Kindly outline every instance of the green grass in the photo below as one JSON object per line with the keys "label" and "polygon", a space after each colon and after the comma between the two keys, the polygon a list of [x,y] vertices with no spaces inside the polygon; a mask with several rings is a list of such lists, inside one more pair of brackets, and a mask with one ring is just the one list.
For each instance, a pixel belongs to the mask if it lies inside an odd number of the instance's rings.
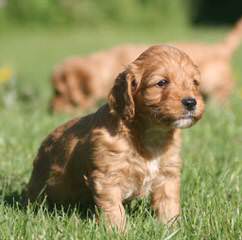
{"label": "green grass", "polygon": [[[0,239],[143,239],[216,239],[236,240],[242,239],[241,191],[242,173],[242,72],[240,65],[242,61],[242,48],[238,49],[233,59],[233,66],[238,85],[227,107],[218,107],[209,103],[205,115],[200,123],[191,129],[184,130],[183,152],[184,168],[182,179],[182,219],[178,225],[170,229],[158,224],[151,212],[147,201],[134,201],[127,207],[128,225],[126,235],[108,234],[103,225],[96,225],[92,217],[88,218],[83,217],[78,210],[72,210],[68,213],[60,210],[49,211],[44,203],[35,210],[34,206],[23,209],[18,204],[21,190],[28,180],[32,166],[32,161],[40,143],[46,134],[59,124],[67,120],[71,116],[53,116],[48,113],[47,106],[51,93],[49,82],[50,71],[55,63],[67,56],[74,54],[83,54],[124,42],[154,43],[168,41],[194,40],[213,42],[223,38],[226,29],[185,29],[170,31],[139,29],[135,31],[122,29],[111,29],[106,28],[94,30],[76,29],[60,30],[9,29],[1,32],[0,47],[0,65],[8,64],[13,67],[16,73],[16,86],[12,87],[12,91],[18,95],[8,106],[0,105],[0,231]],[[5,89],[0,97],[8,94]]]}

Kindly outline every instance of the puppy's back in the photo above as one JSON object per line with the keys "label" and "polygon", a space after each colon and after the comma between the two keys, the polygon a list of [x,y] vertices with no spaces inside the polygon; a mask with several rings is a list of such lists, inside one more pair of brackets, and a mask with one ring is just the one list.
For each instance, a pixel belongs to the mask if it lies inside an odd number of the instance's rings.
{"label": "puppy's back", "polygon": [[[27,199],[32,202],[36,200],[43,192],[46,192],[49,198],[56,202],[57,198],[61,204],[64,204],[67,198],[69,203],[72,198],[74,203],[76,199],[80,199],[80,196],[73,196],[73,193],[79,192],[72,188],[76,188],[77,186],[70,183],[68,179],[75,179],[75,177],[68,178],[67,174],[74,174],[77,169],[76,163],[83,164],[82,168],[85,172],[85,165],[84,161],[78,161],[71,156],[76,156],[76,151],[79,151],[79,155],[80,159],[85,159],[83,148],[85,147],[85,141],[89,136],[91,130],[97,123],[95,119],[95,113],[85,117],[74,119],[58,127],[50,134],[47,137],[42,143],[33,164],[33,171],[27,189]],[[65,196],[61,193],[65,191]],[[82,185],[81,181],[77,180]]]}

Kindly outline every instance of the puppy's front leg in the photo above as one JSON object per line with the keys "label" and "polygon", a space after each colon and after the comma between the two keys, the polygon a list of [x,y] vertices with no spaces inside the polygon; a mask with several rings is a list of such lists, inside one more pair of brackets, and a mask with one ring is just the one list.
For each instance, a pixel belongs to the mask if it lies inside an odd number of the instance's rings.
{"label": "puppy's front leg", "polygon": [[105,219],[110,225],[110,227],[118,228],[116,229],[119,231],[124,231],[125,225],[126,224],[125,211],[122,203],[121,192],[119,188],[117,187],[113,187],[101,186],[97,189],[95,189],[94,198],[96,204],[103,212]]}
{"label": "puppy's front leg", "polygon": [[152,194],[152,206],[159,220],[160,220],[164,223],[167,224],[171,223],[176,220],[179,215],[180,211],[180,179],[179,175],[168,175],[163,180],[160,185],[158,183],[154,188]]}

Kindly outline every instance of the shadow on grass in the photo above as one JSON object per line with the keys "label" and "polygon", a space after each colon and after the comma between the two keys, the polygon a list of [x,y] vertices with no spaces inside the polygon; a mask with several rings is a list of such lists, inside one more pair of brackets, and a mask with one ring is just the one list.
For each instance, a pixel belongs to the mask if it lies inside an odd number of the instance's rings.
{"label": "shadow on grass", "polygon": [[81,206],[77,204],[68,206],[58,205],[48,203],[46,199],[40,200],[42,201],[39,200],[33,203],[29,203],[26,199],[25,190],[21,192],[14,190],[16,191],[9,191],[8,189],[8,193],[7,193],[2,190],[0,190],[0,202],[2,202],[4,206],[10,208],[15,209],[19,211],[26,212],[30,208],[36,215],[39,211],[43,211],[49,214],[59,215],[63,215],[63,213],[68,216],[70,216],[74,214],[72,213],[77,213],[81,219],[87,219],[92,217],[95,213],[95,208],[90,206],[86,207]]}
{"label": "shadow on grass", "polygon": [[[78,214],[81,219],[86,220],[92,218],[98,212],[94,204],[87,206],[81,206],[77,204],[68,206],[51,204],[46,201],[46,199],[32,203],[27,203],[24,190],[21,192],[14,190],[12,191],[8,189],[7,194],[6,191],[0,190],[0,202],[2,202],[4,206],[21,211],[26,212],[29,207],[30,207],[36,215],[40,209],[50,214],[59,215],[63,215],[63,213],[68,216],[75,214],[73,213]],[[146,199],[147,200],[143,200],[139,199],[124,204],[126,212],[129,216],[134,216],[142,214],[149,215],[153,213],[150,207],[150,201]],[[144,208],[147,213],[144,213]]]}
{"label": "shadow on grass", "polygon": [[[0,184],[1,182],[0,189],[0,204],[2,204],[7,207],[22,209],[23,209],[23,192],[20,192],[23,190],[15,190],[18,189],[23,189],[26,184],[23,181],[23,176],[21,175],[13,175],[9,176],[6,174],[1,174],[0,177]],[[17,187],[16,184],[16,182],[17,183]],[[12,186],[14,186],[15,184],[15,187]]]}
{"label": "shadow on grass", "polygon": [[23,202],[23,198],[22,194],[17,191],[13,191],[8,193],[7,194],[0,190],[0,202],[5,206],[14,209],[23,210],[23,212],[25,208]]}

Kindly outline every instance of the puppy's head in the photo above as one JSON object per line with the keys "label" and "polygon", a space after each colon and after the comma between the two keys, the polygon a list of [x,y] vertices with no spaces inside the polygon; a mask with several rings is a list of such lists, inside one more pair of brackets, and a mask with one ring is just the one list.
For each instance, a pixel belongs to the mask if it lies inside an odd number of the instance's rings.
{"label": "puppy's head", "polygon": [[119,115],[123,120],[130,121],[142,118],[152,123],[172,128],[185,128],[191,126],[200,119],[204,111],[204,106],[199,89],[200,75],[197,68],[186,54],[173,47],[162,45],[158,45],[150,48],[145,51],[118,76],[109,96],[109,105],[112,111]]}
{"label": "puppy's head", "polygon": [[89,106],[89,101],[93,91],[89,75],[85,68],[80,60],[73,59],[68,61],[62,65],[57,67],[54,72],[52,78],[52,82],[54,90],[54,98],[52,102],[52,105],[55,111],[55,102],[61,102],[63,106],[58,110],[71,109],[75,109],[80,107],[85,108]]}

